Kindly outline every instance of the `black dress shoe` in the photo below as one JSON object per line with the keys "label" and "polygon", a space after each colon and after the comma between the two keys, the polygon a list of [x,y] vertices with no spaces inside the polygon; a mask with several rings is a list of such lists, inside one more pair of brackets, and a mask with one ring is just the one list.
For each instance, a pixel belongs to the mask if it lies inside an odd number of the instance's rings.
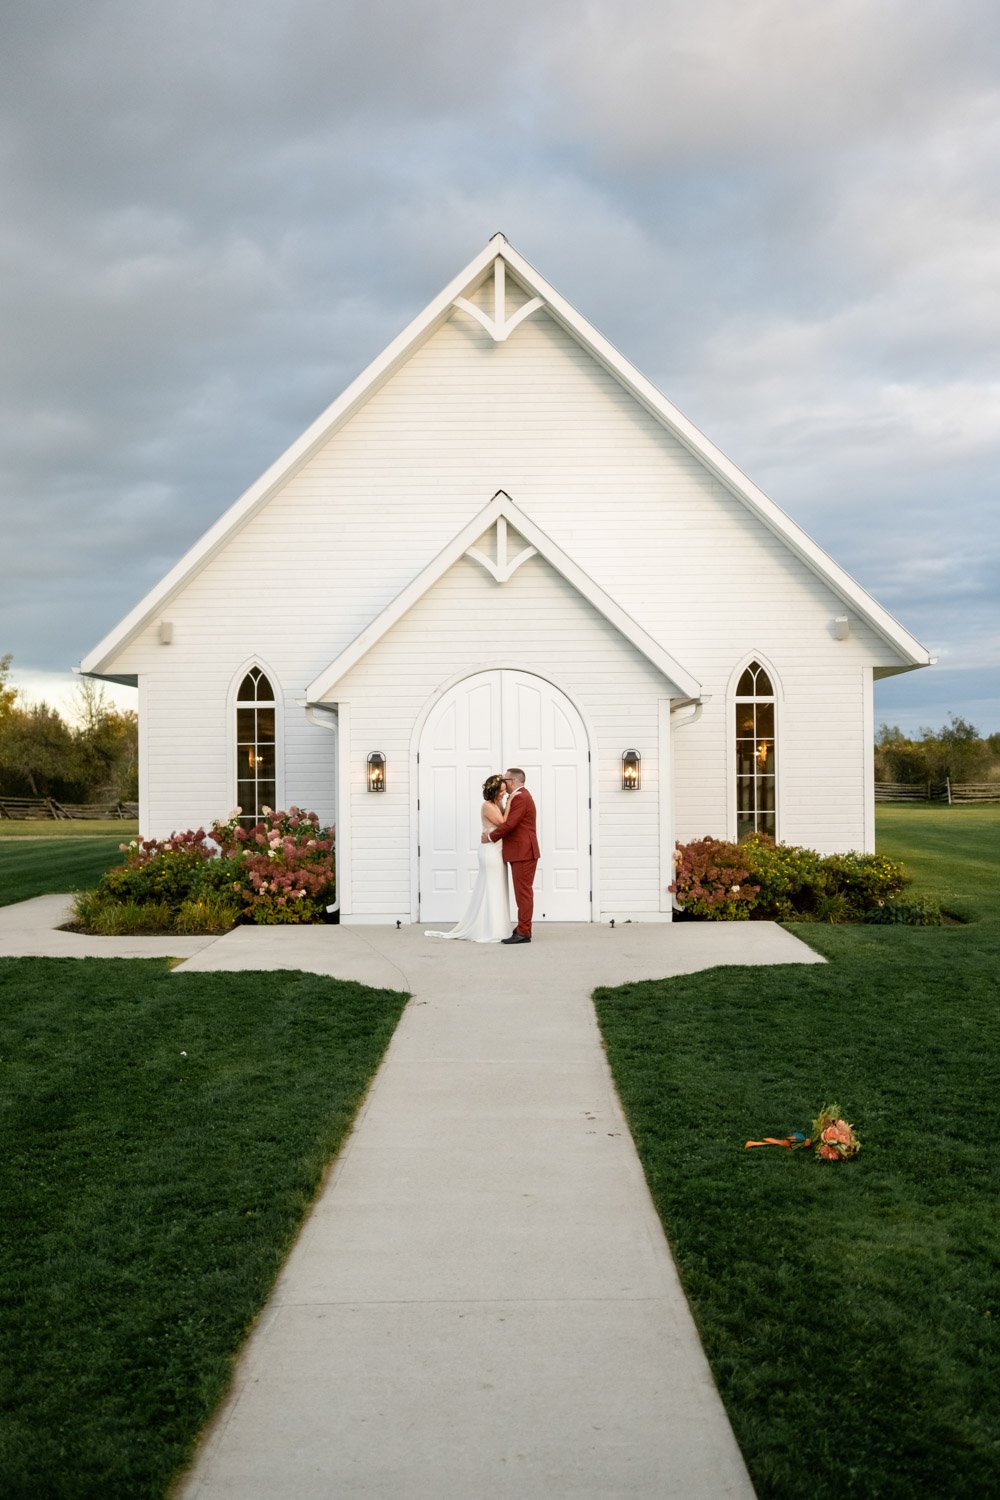
{"label": "black dress shoe", "polygon": [[519,944],[530,944],[531,938],[515,931],[511,937],[501,940],[502,944],[510,945]]}

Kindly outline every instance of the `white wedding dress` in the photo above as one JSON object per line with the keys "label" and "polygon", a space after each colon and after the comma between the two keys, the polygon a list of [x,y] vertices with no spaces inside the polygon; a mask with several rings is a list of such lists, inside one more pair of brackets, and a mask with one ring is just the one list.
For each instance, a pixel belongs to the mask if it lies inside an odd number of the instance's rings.
{"label": "white wedding dress", "polygon": [[[509,900],[508,872],[503,861],[501,841],[479,844],[477,879],[465,912],[455,927],[449,931],[428,931],[424,936],[451,939],[461,939],[482,943],[495,943],[510,937],[512,930]],[[489,831],[495,826],[481,818],[483,831]]]}

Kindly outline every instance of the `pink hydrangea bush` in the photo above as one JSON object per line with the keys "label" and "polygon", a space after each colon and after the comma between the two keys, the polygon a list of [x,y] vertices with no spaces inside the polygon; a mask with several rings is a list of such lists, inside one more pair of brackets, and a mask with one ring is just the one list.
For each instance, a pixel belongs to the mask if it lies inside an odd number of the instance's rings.
{"label": "pink hydrangea bush", "polygon": [[317,815],[294,806],[286,811],[265,810],[261,820],[249,827],[240,823],[238,807],[225,822],[215,822],[208,831],[203,828],[178,832],[165,839],[137,839],[119,846],[124,856],[122,864],[106,872],[97,888],[77,899],[77,920],[85,930],[108,932],[133,930],[138,919],[155,921],[156,930],[185,932],[224,931],[241,921],[261,924],[317,922],[335,898],[334,830],[321,827]]}
{"label": "pink hydrangea bush", "polygon": [[686,913],[707,920],[748,920],[760,887],[751,883],[747,864],[738,845],[709,837],[685,845],[677,844],[675,851],[675,878],[668,888]]}
{"label": "pink hydrangea bush", "polygon": [[224,858],[234,865],[232,887],[247,920],[262,925],[315,922],[322,919],[325,906],[333,902],[335,894],[334,830],[321,828],[318,816],[294,806],[285,811],[264,810],[264,816],[251,827],[240,823],[238,808],[225,823],[215,823],[210,831]]}

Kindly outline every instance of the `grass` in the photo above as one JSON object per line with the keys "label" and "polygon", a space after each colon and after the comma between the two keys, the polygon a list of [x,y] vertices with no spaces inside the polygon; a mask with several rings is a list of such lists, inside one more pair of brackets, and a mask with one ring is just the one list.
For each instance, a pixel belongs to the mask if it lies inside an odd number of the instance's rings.
{"label": "grass", "polygon": [[0,1383],[0,1488],[5,1500],[78,1500],[162,1496],[227,1387],[234,1355],[266,1297],[299,1223],[344,1135],[400,1015],[406,996],[300,973],[171,975],[165,963],[145,961],[0,959],[2,1092],[0,1096],[0,1315],[5,1326]]}
{"label": "grass", "polygon": [[0,824],[0,841],[10,838],[58,839],[103,837],[113,835],[118,842],[130,840],[138,835],[138,822],[134,820],[105,819],[99,820],[25,820],[1,819]]}
{"label": "grass", "polygon": [[[596,992],[598,1014],[618,1088],[723,1399],[761,1499],[997,1495],[1000,1428],[996,1203],[1000,1197],[1000,1159],[996,1150],[1000,1028],[1000,808],[880,808],[879,850],[907,861],[918,893],[935,896],[968,924],[934,929],[793,927],[831,961],[824,967],[722,970]],[[833,1167],[777,1149],[743,1150],[744,1140],[802,1129],[825,1103],[839,1103],[864,1142],[857,1162]]]}
{"label": "grass", "polygon": [[117,833],[115,837],[81,839],[67,838],[35,839],[0,843],[0,907],[43,894],[69,892],[94,886],[106,869],[122,860],[118,845],[127,837]]}

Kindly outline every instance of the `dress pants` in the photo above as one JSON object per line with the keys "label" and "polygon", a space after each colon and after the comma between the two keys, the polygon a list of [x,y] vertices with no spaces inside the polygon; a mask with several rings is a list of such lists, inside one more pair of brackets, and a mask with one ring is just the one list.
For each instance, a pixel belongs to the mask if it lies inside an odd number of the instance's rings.
{"label": "dress pants", "polygon": [[530,938],[532,933],[533,899],[533,883],[538,861],[534,860],[511,861],[509,865],[511,873],[518,916],[516,932]]}

